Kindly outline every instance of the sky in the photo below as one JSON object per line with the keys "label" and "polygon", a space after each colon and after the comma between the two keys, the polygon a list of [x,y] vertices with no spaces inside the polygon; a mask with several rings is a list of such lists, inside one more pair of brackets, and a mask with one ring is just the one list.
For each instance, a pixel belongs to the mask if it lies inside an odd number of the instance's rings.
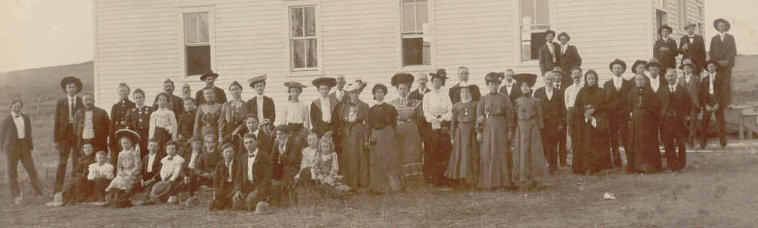
{"label": "sky", "polygon": [[[93,38],[93,11],[92,4],[94,0],[0,0],[0,57],[0,72],[49,66],[79,63],[92,60],[94,55]],[[715,33],[711,26],[713,20],[717,18],[724,18],[730,21],[732,25],[730,33],[734,35],[736,40],[739,54],[758,54],[758,14],[754,11],[758,6],[758,0],[704,0],[706,4],[705,8],[707,29],[706,40],[710,39]]]}

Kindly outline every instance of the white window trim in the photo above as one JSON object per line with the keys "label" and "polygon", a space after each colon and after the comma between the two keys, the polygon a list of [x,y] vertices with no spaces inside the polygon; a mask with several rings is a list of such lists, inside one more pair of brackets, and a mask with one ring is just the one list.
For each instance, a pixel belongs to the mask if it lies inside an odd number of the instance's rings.
{"label": "white window trim", "polygon": [[[314,0],[285,0],[283,9],[284,21],[284,43],[285,50],[284,54],[285,70],[288,76],[296,77],[319,76],[324,75],[323,70],[324,61],[323,54],[323,44],[321,22],[321,6],[320,1]],[[290,39],[291,34],[290,19],[290,7],[306,7],[308,6],[314,6],[315,16],[317,54],[317,67],[304,69],[293,69],[292,66],[291,46]]]}
{"label": "white window trim", "polygon": [[215,48],[216,48],[215,41],[215,5],[205,5],[207,6],[202,6],[180,7],[177,15],[177,19],[179,30],[179,50],[180,70],[181,74],[185,79],[193,77],[198,77],[201,75],[187,75],[185,40],[184,13],[189,13],[208,12],[208,25],[210,52],[210,57],[211,69],[215,72],[216,70],[215,65],[216,67]]}
{"label": "white window trim", "polygon": [[[539,59],[529,60],[522,60],[521,57],[521,43],[522,39],[521,34],[521,0],[515,0],[513,8],[515,12],[513,15],[514,25],[513,34],[515,38],[513,42],[515,49],[513,59],[513,65],[520,67],[539,67]],[[556,0],[548,0],[549,20],[550,30],[557,31],[558,27],[557,24],[558,20],[556,20],[557,15]]]}
{"label": "white window trim", "polygon": [[430,61],[429,65],[421,65],[403,66],[403,47],[402,43],[403,35],[403,21],[402,8],[403,0],[396,0],[395,9],[397,13],[396,16],[397,20],[396,39],[396,50],[397,56],[395,60],[396,71],[411,72],[427,72],[436,70],[436,36],[435,29],[436,25],[435,20],[435,0],[427,0],[428,20],[428,34],[423,34],[422,36],[427,38],[430,46]]}

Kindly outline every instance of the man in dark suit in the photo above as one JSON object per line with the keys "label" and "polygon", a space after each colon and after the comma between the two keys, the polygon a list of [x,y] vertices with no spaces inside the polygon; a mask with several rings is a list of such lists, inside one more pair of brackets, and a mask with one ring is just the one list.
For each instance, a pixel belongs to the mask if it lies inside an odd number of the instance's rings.
{"label": "man in dark suit", "polygon": [[727,91],[723,90],[726,79],[722,77],[719,64],[718,62],[710,60],[705,65],[708,72],[703,72],[700,91],[700,102],[703,108],[703,117],[701,129],[701,140],[700,145],[701,149],[704,148],[707,143],[709,127],[711,116],[715,114],[717,125],[717,132],[720,142],[722,148],[726,146],[727,142],[725,132],[725,109],[728,104],[727,99],[725,98]]}
{"label": "man in dark suit", "polygon": [[179,138],[190,139],[193,137],[194,125],[197,109],[194,99],[190,97],[188,97],[183,100],[184,108],[184,113],[181,113],[178,120],[179,130]]}
{"label": "man in dark suit", "polygon": [[534,97],[540,99],[541,103],[543,120],[543,128],[541,131],[542,141],[545,155],[549,167],[549,171],[551,174],[557,171],[559,158],[558,156],[559,144],[562,130],[565,129],[566,122],[564,119],[565,113],[563,93],[553,86],[556,79],[555,75],[560,73],[563,71],[553,71],[546,74],[544,78],[545,80],[545,87],[539,88],[534,92]]}
{"label": "man in dark suit", "polygon": [[32,187],[38,198],[41,198],[43,194],[41,190],[38,174],[36,170],[31,152],[33,148],[31,121],[29,117],[21,112],[23,105],[22,101],[18,100],[13,100],[10,105],[11,113],[2,122],[2,127],[0,127],[0,137],[1,149],[7,156],[7,160],[8,184],[13,198],[16,205],[20,204],[22,200],[22,196],[19,189],[17,167],[19,160],[26,170],[31,182]]}
{"label": "man in dark suit", "polygon": [[237,186],[238,178],[237,177],[240,164],[239,160],[236,158],[234,149],[230,146],[228,147],[225,145],[222,150],[223,160],[219,161],[215,167],[213,182],[213,186],[214,192],[211,201],[208,206],[208,210],[221,210],[231,208],[233,207],[233,203],[232,199],[236,197],[239,193],[239,189]]}
{"label": "man in dark suit", "polygon": [[310,116],[312,131],[320,138],[327,132],[331,132],[333,128],[332,121],[332,116],[337,106],[339,101],[335,98],[329,96],[329,92],[337,83],[336,79],[328,77],[321,77],[314,80],[312,83],[317,90],[320,96],[313,101],[310,106]]}
{"label": "man in dark suit", "polygon": [[245,136],[244,142],[246,153],[243,154],[236,160],[239,161],[238,169],[235,176],[235,188],[238,192],[234,194],[232,201],[235,209],[240,210],[247,210],[252,211],[256,209],[257,204],[267,200],[271,190],[272,168],[270,152],[262,150],[258,145],[256,136],[249,134]]}
{"label": "man in dark suit", "polygon": [[[134,108],[128,112],[126,120],[127,122],[128,128],[138,133],[141,139],[149,139],[149,129],[150,117],[153,111],[156,111],[153,108],[144,104],[145,100],[145,94],[143,90],[138,88],[133,93],[133,97],[135,104],[135,108]],[[140,140],[138,147],[140,150],[140,157],[144,157],[148,153],[147,144],[147,140]],[[119,151],[111,151],[111,159],[114,166],[116,166],[116,160],[115,160],[118,156]]]}
{"label": "man in dark suit", "polygon": [[676,42],[668,36],[672,33],[672,28],[667,25],[662,25],[658,32],[661,38],[655,42],[653,51],[654,57],[660,61],[663,70],[659,74],[660,77],[664,77],[665,73],[665,69],[672,68],[676,68],[676,62],[675,58],[679,53]]}
{"label": "man in dark suit", "polygon": [[[169,79],[166,79],[163,84],[163,93],[167,94],[168,100],[165,106],[175,114],[175,118],[178,120],[180,115],[184,112],[184,103],[182,98],[178,96],[174,95],[175,85],[173,81]],[[157,102],[159,94],[157,94],[154,100],[153,106],[153,110],[157,110],[158,106]]]}
{"label": "man in dark suit", "polygon": [[[628,112],[625,107],[626,97],[633,87],[632,83],[622,78],[622,74],[626,71],[626,64],[623,60],[616,59],[610,63],[609,67],[612,73],[614,74],[612,78],[604,83],[603,88],[606,93],[607,99],[607,106],[609,122],[610,136],[610,143],[612,150],[612,160],[614,167],[622,167],[622,162],[619,147],[619,140],[624,147],[627,159],[629,165],[633,161],[633,157],[627,145],[629,116]],[[633,166],[628,165],[628,169]]]}
{"label": "man in dark suit", "polygon": [[287,203],[281,201],[294,193],[294,177],[299,173],[302,156],[302,147],[301,143],[297,142],[296,136],[291,136],[291,129],[289,129],[288,125],[283,125],[278,127],[277,126],[276,135],[277,138],[276,143],[271,153],[272,165],[272,179],[273,181],[272,188],[274,192],[274,201],[278,203]]}
{"label": "man in dark suit", "polygon": [[262,123],[274,123],[276,115],[274,102],[270,97],[263,95],[266,85],[267,75],[263,75],[259,76],[249,79],[248,82],[251,88],[256,92],[256,96],[248,100],[248,104],[251,108],[250,113],[255,113],[258,119]]}
{"label": "man in dark suit", "polygon": [[551,30],[547,30],[545,33],[546,44],[540,47],[538,51],[539,55],[539,66],[541,74],[539,75],[543,76],[547,72],[553,70],[555,66],[559,66],[560,52],[560,45],[554,42],[554,40],[556,33]]}
{"label": "man in dark suit", "polygon": [[74,124],[77,143],[76,144],[78,148],[87,143],[93,146],[94,151],[108,151],[107,142],[109,131],[110,120],[106,111],[94,105],[95,101],[94,95],[88,93],[83,95],[82,100],[83,98],[84,109],[77,111],[75,115],[75,122]]}
{"label": "man in dark suit", "polygon": [[[227,99],[226,95],[223,89],[219,88],[214,85],[215,81],[219,75],[216,73],[211,72],[201,75],[200,80],[206,83],[206,88],[213,88],[216,96],[216,103],[222,104],[226,103]],[[201,105],[207,103],[204,96],[204,88],[197,91],[195,96],[195,100],[197,103],[197,105]]]}
{"label": "man in dark suit", "polygon": [[[474,102],[478,102],[481,97],[481,93],[478,86],[469,84],[469,68],[465,66],[460,66],[457,71],[459,80],[459,83],[453,86],[449,89],[449,93],[450,99],[453,104],[459,103],[461,99],[460,95],[460,91],[462,87],[469,87],[472,98]],[[438,74],[445,71],[441,69],[443,71],[438,71]]]}
{"label": "man in dark suit", "polygon": [[427,74],[425,73],[419,73],[415,75],[415,80],[418,84],[417,88],[415,90],[411,91],[409,95],[409,99],[414,99],[420,101],[422,101],[425,94],[432,90],[427,88],[428,78]]}
{"label": "man in dark suit", "polygon": [[688,132],[686,126],[686,118],[689,113],[690,97],[687,90],[683,87],[677,84],[677,74],[675,69],[669,69],[666,74],[668,85],[662,89],[663,93],[659,98],[661,106],[659,121],[658,125],[662,126],[661,131],[661,136],[665,150],[667,167],[676,172],[681,171],[686,165],[686,144]]}
{"label": "man in dark suit", "polygon": [[[572,68],[577,67],[581,67],[582,59],[578,52],[576,46],[568,44],[571,38],[567,33],[563,32],[558,35],[558,39],[560,43],[560,57],[558,60],[559,66],[565,76],[570,75]],[[572,80],[571,77],[563,77],[562,83],[564,86],[568,86],[572,84]]]}
{"label": "man in dark suit", "polygon": [[706,53],[705,49],[704,40],[702,36],[695,34],[695,31],[698,25],[691,23],[683,28],[687,31],[687,35],[680,37],[679,50],[682,55],[682,62],[686,59],[690,59],[692,61],[694,73],[699,75],[704,64],[706,60]]}
{"label": "man in dark suit", "polygon": [[506,95],[510,98],[511,102],[514,103],[516,99],[522,96],[522,93],[520,89],[520,85],[512,78],[515,74],[513,70],[511,69],[507,69],[504,73],[504,81],[503,85],[499,90],[500,93]]}
{"label": "man in dark suit", "polygon": [[126,122],[126,117],[129,111],[135,107],[135,103],[129,100],[130,88],[126,83],[120,83],[118,87],[118,91],[119,101],[113,105],[111,109],[110,116],[111,120],[109,130],[110,128],[109,139],[109,147],[111,151],[120,151],[121,149],[118,141],[115,137],[115,133],[117,130],[129,128]]}
{"label": "man in dark suit", "polygon": [[141,161],[141,170],[140,191],[150,191],[153,185],[160,180],[161,161],[165,155],[160,154],[159,144],[157,139],[152,138],[148,140],[148,146],[149,154],[144,156]]}
{"label": "man in dark suit", "polygon": [[83,109],[82,98],[75,96],[82,90],[82,82],[77,78],[73,76],[66,76],[61,81],[61,86],[67,96],[59,100],[56,105],[54,129],[54,146],[59,153],[58,164],[54,189],[55,196],[62,199],[61,193],[66,175],[66,171],[69,157],[71,157],[72,163],[74,167],[79,155],[76,148],[76,137],[74,133],[74,118],[77,111]]}
{"label": "man in dark suit", "polygon": [[684,74],[677,80],[678,84],[682,86],[688,93],[690,98],[689,113],[687,118],[688,138],[688,144],[690,148],[694,147],[695,140],[698,127],[699,127],[698,116],[701,110],[700,97],[699,99],[700,89],[700,76],[693,73],[694,63],[688,59],[684,59],[681,66]]}
{"label": "man in dark suit", "polygon": [[340,74],[335,77],[335,78],[337,82],[336,87],[334,92],[330,93],[329,97],[332,98],[336,99],[338,102],[342,102],[347,96],[347,94],[344,90],[345,84],[346,86],[346,81],[344,76]]}
{"label": "man in dark suit", "polygon": [[267,152],[271,151],[274,144],[274,138],[273,134],[268,130],[271,129],[265,126],[260,126],[259,122],[256,115],[248,115],[245,119],[244,124],[238,127],[233,133],[234,137],[233,144],[235,144],[236,148],[239,153],[243,153],[245,150],[244,139],[246,135],[250,134],[254,135],[256,139],[256,143],[258,147]]}
{"label": "man in dark suit", "polygon": [[727,106],[731,101],[731,83],[732,69],[735,64],[735,56],[737,55],[735,37],[727,33],[730,29],[730,23],[723,19],[716,19],[714,22],[714,26],[719,33],[711,39],[709,55],[710,57],[710,61],[715,61],[719,64],[718,71],[722,81],[720,90],[722,90],[722,98]]}

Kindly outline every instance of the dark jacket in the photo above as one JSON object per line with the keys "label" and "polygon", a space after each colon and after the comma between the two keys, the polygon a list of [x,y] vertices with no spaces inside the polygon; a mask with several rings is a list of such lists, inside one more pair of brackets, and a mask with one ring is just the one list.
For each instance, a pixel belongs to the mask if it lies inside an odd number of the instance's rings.
{"label": "dark jacket", "polygon": [[609,118],[619,118],[623,121],[629,119],[628,111],[626,109],[626,96],[633,88],[632,82],[623,79],[622,85],[620,90],[616,89],[613,82],[612,78],[604,83],[603,88],[606,93],[607,102],[605,107]]}
{"label": "dark jacket", "polygon": [[[214,87],[213,90],[215,91],[216,99],[216,103],[223,104],[227,102],[227,98],[225,93],[224,90],[218,87]],[[204,93],[203,92],[205,87],[196,92],[195,98],[195,102],[198,106],[207,103],[204,97]]]}
{"label": "dark jacket", "polygon": [[[68,96],[59,100],[56,105],[55,117],[54,130],[54,142],[58,143],[65,139],[74,140],[74,127],[73,123],[69,124],[69,111]],[[71,117],[74,117],[75,112],[84,108],[81,97],[76,96],[76,103],[74,109],[74,113],[71,113]]]}
{"label": "dark jacket", "polygon": [[[679,53],[677,45],[673,38],[669,38],[666,42],[662,39],[657,40],[654,45],[654,51],[653,49],[654,58],[658,59],[662,66],[661,75],[666,71],[665,67],[676,67],[676,62],[675,58]],[[666,47],[669,50],[665,50]]]}
{"label": "dark jacket", "polygon": [[662,93],[659,95],[660,107],[660,121],[666,120],[667,121],[671,120],[666,118],[670,116],[675,118],[673,120],[678,122],[682,125],[684,125],[686,118],[689,114],[690,106],[690,97],[687,90],[684,87],[677,85],[676,91],[672,93],[672,92],[667,84],[665,88],[661,88]]}
{"label": "dark jacket", "polygon": [[722,107],[727,104],[726,99],[724,99],[723,93],[721,85],[723,80],[717,74],[714,83],[714,94],[710,94],[709,91],[710,81],[713,80],[711,75],[705,76],[707,77],[702,78],[700,85],[700,104],[704,106],[706,105],[711,106],[718,104]]}
{"label": "dark jacket", "polygon": [[197,109],[190,111],[186,111],[180,115],[178,119],[179,133],[179,135],[184,137],[185,139],[189,139],[193,137],[194,125]]}
{"label": "dark jacket", "polygon": [[[264,96],[263,97],[263,117],[258,117],[259,122],[262,122],[264,118],[265,119],[269,119],[271,123],[274,123],[276,115],[274,101],[270,97]],[[247,101],[250,108],[250,113],[255,114],[259,113],[258,112],[258,106],[257,97],[254,97]]]}
{"label": "dark jacket", "polygon": [[709,55],[711,60],[720,61],[725,61],[720,63],[721,67],[730,68],[734,66],[734,62],[736,54],[736,45],[734,37],[730,34],[726,33],[722,42],[720,35],[716,35],[711,39]]}
{"label": "dark jacket", "polygon": [[248,160],[249,158],[247,153],[241,154],[235,161],[238,165],[235,180],[235,189],[243,192],[244,193],[248,193],[262,187],[266,188],[270,185],[272,177],[272,168],[271,157],[268,152],[266,152],[259,150],[255,158],[253,170],[253,182],[249,181],[248,176]]}
{"label": "dark jacket", "polygon": [[217,166],[218,162],[223,160],[223,157],[219,153],[219,151],[217,151],[210,153],[204,151],[200,154],[198,156],[195,169],[194,170],[196,175],[200,175],[201,176],[205,174],[210,174],[215,176],[216,164]]}
{"label": "dark jacket", "polygon": [[128,114],[126,119],[129,129],[136,131],[139,133],[142,132],[146,133],[149,132],[149,126],[150,118],[151,114],[156,110],[151,107],[146,105],[141,108],[136,107],[130,110]]}
{"label": "dark jacket", "polygon": [[[110,136],[112,137],[114,132],[118,130],[127,128],[128,126],[126,121],[128,114],[131,109],[135,108],[135,103],[127,99],[126,100],[122,100],[114,104],[111,109],[110,114],[111,121],[110,128]],[[111,139],[114,140],[116,139]]]}
{"label": "dark jacket", "polygon": [[290,137],[286,143],[285,150],[281,151],[278,143],[273,147],[272,153],[273,179],[285,182],[289,182],[294,180],[294,176],[298,173],[300,169],[300,165],[302,157],[302,146],[298,143],[296,141],[295,137]]}
{"label": "dark jacket", "polygon": [[413,89],[415,90],[411,91],[408,98],[413,99],[420,101],[422,101],[425,94],[431,91],[430,89],[426,88],[425,89],[423,93],[419,92],[419,90],[417,89]]}
{"label": "dark jacket", "polygon": [[[700,77],[699,75],[691,74],[692,78],[691,78],[689,83],[685,82],[684,78],[680,78],[678,82],[679,83],[687,90],[691,100],[690,107],[695,109],[699,109],[700,107],[700,101],[699,97],[700,89]],[[682,77],[687,77],[686,75]]]}
{"label": "dark jacket", "polygon": [[[13,119],[12,114],[8,114],[2,122],[0,130],[0,149],[6,153],[9,153],[15,148],[16,144],[20,142],[17,136],[18,132]],[[26,114],[20,113],[24,121],[24,137],[23,141],[28,145],[30,150],[33,150],[33,144],[31,122],[30,118]]]}
{"label": "dark jacket", "polygon": [[[322,110],[323,108],[319,97],[311,103],[310,112],[310,116],[311,124],[313,131],[319,136],[323,136],[324,133],[333,130],[331,126],[330,127],[331,121],[330,119],[328,123],[323,121],[322,114]],[[330,107],[326,107],[333,116],[336,109],[338,105],[338,99],[331,97],[329,97],[329,103]]]}
{"label": "dark jacket", "polygon": [[150,180],[152,179],[157,181],[160,180],[160,170],[162,166],[161,161],[162,160],[164,156],[160,153],[156,153],[153,163],[152,168],[152,172],[148,173],[148,169],[147,169],[149,161],[149,154],[144,156],[141,162],[141,166],[142,179],[146,181]]}
{"label": "dark jacket", "polygon": [[[232,187],[235,187],[237,183],[235,176],[238,172],[240,162],[236,159],[232,161],[231,167],[229,167],[224,159],[221,159],[216,165],[214,170],[213,186],[217,194],[220,193],[230,194],[224,197],[232,197],[234,193],[236,193],[238,189]],[[231,169],[232,177],[229,177],[229,169]],[[215,197],[220,197],[219,195]]]}
{"label": "dark jacket", "polygon": [[543,121],[544,125],[556,126],[556,127],[560,126],[565,127],[566,110],[565,109],[563,91],[558,89],[553,88],[553,93],[551,98],[549,101],[546,92],[546,88],[542,87],[535,90],[534,97],[540,99],[541,101]]}
{"label": "dark jacket", "polygon": [[[107,140],[110,132],[109,129],[110,124],[110,120],[106,111],[97,107],[93,107],[92,114],[92,121],[94,133],[94,137],[91,143],[95,151],[107,151]],[[75,124],[75,133],[77,141],[77,145],[81,146],[83,134],[84,125],[85,117],[86,110],[83,109],[76,112],[74,126]]]}
{"label": "dark jacket", "polygon": [[[560,63],[553,60],[553,55],[550,51],[547,46],[546,42],[542,47],[540,47],[538,52],[539,54],[539,66],[541,74],[539,75],[544,75],[545,72],[553,70],[557,63]],[[560,45],[554,42],[552,44],[554,48],[553,49],[556,54],[558,58],[559,62],[561,57],[560,54]]]}
{"label": "dark jacket", "polygon": [[502,94],[506,95],[510,98],[511,102],[511,103],[515,104],[515,100],[523,95],[522,90],[521,92],[520,84],[516,82],[514,82],[512,86],[511,93],[509,94],[508,95],[507,88],[505,85],[501,86],[499,92]]}
{"label": "dark jacket", "polygon": [[[693,69],[695,69],[694,73],[695,72],[700,72],[699,69],[702,68],[706,60],[706,53],[705,49],[704,40],[702,36],[698,35],[693,35],[693,42],[690,42],[689,35],[685,35],[680,38],[679,51],[682,55],[682,60],[686,59],[690,59],[694,64]],[[685,44],[689,47],[686,49],[684,48]]]}
{"label": "dark jacket", "polygon": [[[567,45],[566,51],[560,55],[559,61],[559,65],[561,69],[564,73],[570,73],[570,71],[573,67],[578,66],[576,67],[581,67],[582,61],[582,59],[578,52],[576,46],[572,45]],[[570,80],[570,75],[566,75],[564,78],[568,77]]]}

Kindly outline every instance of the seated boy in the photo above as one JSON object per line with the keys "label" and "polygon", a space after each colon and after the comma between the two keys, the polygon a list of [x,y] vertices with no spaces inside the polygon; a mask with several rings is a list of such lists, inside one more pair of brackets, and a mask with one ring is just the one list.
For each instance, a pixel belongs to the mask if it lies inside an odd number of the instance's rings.
{"label": "seated boy", "polygon": [[184,176],[184,183],[187,187],[187,191],[191,198],[194,194],[197,189],[197,185],[195,184],[197,181],[197,174],[196,176],[195,171],[200,156],[203,152],[203,141],[199,139],[194,138],[189,140],[189,144],[191,145],[191,149],[187,150],[182,156],[185,160],[184,171],[183,170]]}
{"label": "seated boy", "polygon": [[212,187],[214,182],[215,172],[216,166],[221,159],[221,155],[217,151],[217,146],[218,138],[213,134],[207,134],[204,139],[204,152],[199,155],[194,171],[196,178],[196,182],[194,183],[192,188],[196,189],[201,186]]}
{"label": "seated boy", "polygon": [[[162,203],[166,201],[166,196],[168,196],[167,203],[177,203],[177,193],[181,190],[182,184],[182,169],[185,161],[181,156],[177,155],[177,148],[178,146],[176,141],[167,141],[165,148],[167,155],[160,160],[161,166],[159,173],[156,180],[158,181],[153,187],[151,191],[150,198],[153,203]],[[159,188],[165,188],[162,190]]]}
{"label": "seated boy", "polygon": [[272,171],[271,158],[267,152],[262,151],[259,143],[255,135],[251,134],[247,134],[244,138],[244,144],[246,152],[237,159],[238,163],[235,187],[237,191],[233,196],[232,201],[233,207],[237,210],[243,210],[254,211],[259,203],[267,201],[270,194]]}
{"label": "seated boy", "polygon": [[99,151],[96,155],[96,163],[93,163],[88,166],[88,173],[84,188],[88,190],[93,193],[92,201],[97,202],[105,202],[105,188],[109,185],[110,181],[114,178],[114,169],[113,165],[108,162],[107,153],[104,151]]}
{"label": "seated boy", "polygon": [[218,161],[216,168],[213,187],[214,189],[212,200],[208,206],[208,210],[220,210],[230,208],[232,207],[232,198],[238,191],[235,185],[236,184],[237,168],[240,165],[235,160],[235,153],[233,149],[229,144],[225,144],[222,148],[223,161]]}
{"label": "seated boy", "polygon": [[149,191],[152,187],[159,179],[159,173],[161,169],[161,162],[162,157],[159,152],[159,144],[157,139],[153,138],[148,140],[147,147],[150,153],[143,158],[141,163],[142,167],[141,168],[142,178],[139,185],[139,191]]}

